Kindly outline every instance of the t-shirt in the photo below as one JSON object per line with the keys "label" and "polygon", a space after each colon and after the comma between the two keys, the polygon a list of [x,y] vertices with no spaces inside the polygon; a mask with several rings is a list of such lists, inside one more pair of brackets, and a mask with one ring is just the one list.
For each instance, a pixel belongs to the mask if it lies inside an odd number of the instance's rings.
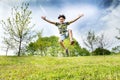
{"label": "t-shirt", "polygon": [[70,23],[69,22],[61,23],[56,22],[55,26],[56,25],[58,27],[60,34],[65,34],[67,31],[67,27]]}

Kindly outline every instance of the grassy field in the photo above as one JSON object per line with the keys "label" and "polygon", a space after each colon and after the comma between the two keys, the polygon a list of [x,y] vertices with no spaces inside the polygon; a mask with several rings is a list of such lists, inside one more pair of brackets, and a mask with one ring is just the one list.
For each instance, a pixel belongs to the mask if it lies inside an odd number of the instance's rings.
{"label": "grassy field", "polygon": [[38,56],[20,57],[0,57],[0,80],[120,80],[120,55],[114,55],[110,56],[94,56],[76,57],[42,57]]}

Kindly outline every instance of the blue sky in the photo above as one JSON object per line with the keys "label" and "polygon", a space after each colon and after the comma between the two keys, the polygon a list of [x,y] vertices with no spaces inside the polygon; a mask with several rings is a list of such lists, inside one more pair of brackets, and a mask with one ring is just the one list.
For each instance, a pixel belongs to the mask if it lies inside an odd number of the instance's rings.
{"label": "blue sky", "polygon": [[[32,16],[31,14],[33,24],[36,24],[35,29],[37,31],[41,31],[39,30],[43,29],[43,36],[49,36],[54,35],[58,36],[59,35],[57,27],[48,23],[47,23],[41,19],[41,16],[45,16],[49,19],[53,21],[58,21],[57,17],[58,17],[59,14],[65,14],[67,18],[66,21],[67,21],[71,20],[75,18],[81,13],[83,13],[85,16],[80,19],[76,22],[67,27],[73,30],[74,39],[75,38],[83,48],[84,47],[86,46],[83,43],[83,39],[86,37],[87,31],[92,30],[94,30],[98,36],[99,35],[103,33],[104,33],[106,37],[108,40],[112,40],[115,44],[113,46],[119,43],[114,37],[119,34],[118,33],[115,27],[120,27],[119,25],[120,19],[119,12],[120,14],[120,0],[9,0],[11,1],[5,0],[0,0],[0,16],[1,14],[0,20],[4,20],[8,17],[10,16],[11,8],[14,6],[18,6],[23,2],[29,2],[30,4],[30,5],[29,9],[32,10]],[[1,26],[0,24],[0,35],[4,34],[3,33]],[[1,45],[0,45],[1,51],[0,49],[0,53],[4,53],[4,52],[1,47],[3,46]],[[2,41],[0,40],[0,44],[1,43]]]}

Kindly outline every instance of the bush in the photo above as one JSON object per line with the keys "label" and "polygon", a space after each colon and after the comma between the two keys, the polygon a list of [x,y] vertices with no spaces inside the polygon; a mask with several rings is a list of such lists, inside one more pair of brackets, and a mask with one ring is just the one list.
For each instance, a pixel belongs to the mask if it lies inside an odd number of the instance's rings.
{"label": "bush", "polygon": [[94,55],[110,55],[111,53],[109,50],[101,48],[97,48],[94,52],[93,50]]}
{"label": "bush", "polygon": [[64,42],[65,46],[68,48],[69,52],[69,54],[68,55],[66,54],[64,49],[62,48],[58,42],[58,37],[54,36],[50,36],[52,37],[43,37],[37,38],[39,39],[34,42],[31,42],[27,47],[27,52],[32,55],[37,55],[46,56],[88,56],[89,54],[89,53],[85,48],[81,48],[78,42],[74,39],[75,42],[74,45],[70,45],[70,41],[69,38],[65,39]]}
{"label": "bush", "polygon": [[85,48],[81,48],[79,51],[79,55],[84,56],[89,56],[90,55],[89,51]]}

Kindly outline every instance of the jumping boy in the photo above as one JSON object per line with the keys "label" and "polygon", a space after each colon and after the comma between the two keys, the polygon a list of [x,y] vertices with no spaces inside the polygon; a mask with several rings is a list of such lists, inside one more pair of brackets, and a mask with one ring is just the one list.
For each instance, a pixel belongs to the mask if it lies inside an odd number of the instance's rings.
{"label": "jumping boy", "polygon": [[67,26],[76,21],[83,16],[85,15],[82,14],[78,16],[78,17],[71,21],[67,22],[65,22],[66,17],[64,15],[60,15],[58,16],[59,22],[53,22],[45,18],[47,17],[43,16],[41,18],[49,23],[56,25],[58,27],[60,35],[59,40],[60,45],[64,48],[67,54],[68,54],[68,50],[64,45],[63,40],[64,42],[64,38],[65,40],[68,36],[69,35],[70,40],[70,44],[73,45],[74,43],[72,31],[73,30],[69,29],[67,31]]}

